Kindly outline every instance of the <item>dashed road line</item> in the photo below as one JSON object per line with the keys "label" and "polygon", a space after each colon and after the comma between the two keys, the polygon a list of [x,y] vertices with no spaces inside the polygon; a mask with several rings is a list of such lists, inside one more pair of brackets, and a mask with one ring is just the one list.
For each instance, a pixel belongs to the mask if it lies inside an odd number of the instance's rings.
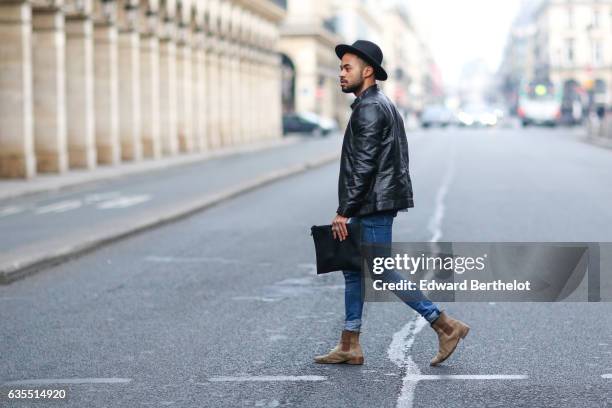
{"label": "dashed road line", "polygon": [[241,260],[218,257],[184,257],[162,256],[158,256],[152,255],[144,258],[144,260],[148,262],[167,263],[209,263],[214,262],[224,264],[251,265],[270,266],[273,264],[270,262],[250,262]]}
{"label": "dashed road line", "polygon": [[113,377],[109,378],[71,378],[29,379],[9,381],[2,384],[3,386],[12,385],[37,385],[60,384],[93,384],[102,383],[106,384],[127,383],[133,380],[129,378],[116,378]]}
{"label": "dashed road line", "polygon": [[37,208],[35,212],[40,215],[50,213],[60,213],[79,208],[82,206],[81,200],[65,200]]}
{"label": "dashed road line", "polygon": [[90,194],[86,195],[84,199],[86,203],[93,203],[107,200],[113,198],[115,198],[121,195],[121,192],[117,191],[112,191],[110,192],[98,193]]}
{"label": "dashed road line", "polygon": [[454,144],[451,144],[451,150],[445,175],[436,195],[434,212],[428,223],[428,228],[432,236],[429,242],[438,242],[442,236],[442,223],[444,216],[446,207],[444,202],[450,186],[454,178],[455,158],[455,151]]}
{"label": "dashed road line", "polygon": [[3,217],[12,215],[20,213],[24,211],[24,208],[15,206],[8,206],[10,207],[5,207],[1,209],[0,210],[0,218]]}
{"label": "dashed road line", "polygon": [[401,330],[394,334],[393,339],[388,349],[388,358],[399,367],[405,369],[405,374],[402,380],[402,387],[399,394],[396,407],[400,408],[407,408],[413,406],[414,393],[418,380],[414,380],[413,376],[421,375],[419,368],[412,359],[409,352],[416,335],[427,325],[427,321],[420,316],[416,316],[415,319],[407,323]]}
{"label": "dashed road line", "polygon": [[275,376],[267,375],[260,376],[226,376],[212,377],[208,379],[208,381],[215,382],[265,382],[288,381],[326,381],[327,377],[324,376],[312,375],[295,376],[279,375]]}
{"label": "dashed road line", "polygon": [[[421,373],[418,367],[411,358],[410,351],[416,335],[428,324],[426,320],[417,315],[416,320],[407,323],[401,330],[394,334],[393,339],[388,350],[388,356],[398,366],[405,369],[405,373],[402,382],[402,387],[397,402],[397,408],[409,408],[413,406],[414,394],[419,377]],[[428,228],[432,236],[430,240],[433,253],[438,252],[437,243],[442,238],[442,223],[445,212],[445,206],[444,202],[449,188],[454,177],[455,159],[455,145],[451,144],[450,158],[447,162],[447,168],[440,186],[436,195],[434,212],[428,223]]]}
{"label": "dashed road line", "polygon": [[120,197],[99,203],[96,207],[99,209],[108,209],[125,208],[139,204],[150,200],[152,196],[148,194],[139,195],[127,196]]}
{"label": "dashed road line", "polygon": [[515,375],[495,374],[490,375],[415,375],[407,376],[412,381],[435,380],[523,380],[528,379],[528,375]]}

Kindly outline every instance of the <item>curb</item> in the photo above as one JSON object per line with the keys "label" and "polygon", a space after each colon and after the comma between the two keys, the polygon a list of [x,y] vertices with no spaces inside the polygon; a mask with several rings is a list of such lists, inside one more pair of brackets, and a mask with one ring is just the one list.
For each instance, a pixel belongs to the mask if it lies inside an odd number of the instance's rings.
{"label": "curb", "polygon": [[582,137],[582,141],[589,144],[603,148],[612,149],[612,138],[597,136],[587,135]]}
{"label": "curb", "polygon": [[0,284],[5,285],[49,267],[54,266],[92,251],[102,246],[158,226],[175,221],[216,205],[265,185],[333,162],[340,157],[339,152],[280,170],[272,171],[256,178],[220,192],[208,195],[200,199],[191,202],[178,209],[160,216],[149,217],[149,219],[141,220],[130,226],[124,226],[109,232],[105,232],[92,237],[75,245],[71,245],[46,253],[42,253],[30,258],[13,261],[8,264],[0,265]]}
{"label": "curb", "polygon": [[[13,191],[0,191],[0,201],[13,199],[41,193],[65,190],[105,181],[142,173],[189,165],[210,160],[241,154],[268,150],[295,144],[301,141],[299,137],[284,136],[280,139],[265,140],[245,145],[224,147],[215,150],[193,153],[179,154],[158,159],[146,159],[136,162],[125,162],[115,166],[105,166],[92,170],[74,170],[63,175],[43,174],[30,180],[16,179],[0,179],[0,186],[13,182],[18,183],[28,183],[29,185],[20,189],[18,188]],[[36,182],[47,176],[59,179],[48,181],[47,185],[36,186]],[[6,190],[11,186],[3,186]],[[69,179],[72,175],[73,179]]]}

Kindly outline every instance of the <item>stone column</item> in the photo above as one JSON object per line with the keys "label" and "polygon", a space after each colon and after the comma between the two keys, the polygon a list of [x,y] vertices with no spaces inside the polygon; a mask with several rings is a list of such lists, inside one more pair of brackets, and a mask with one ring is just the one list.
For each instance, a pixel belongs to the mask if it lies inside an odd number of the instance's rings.
{"label": "stone column", "polygon": [[33,125],[32,78],[31,7],[27,1],[1,1],[0,6],[0,32],[2,36],[0,43],[0,103],[0,168],[0,177],[25,178],[33,177],[36,173],[36,160],[34,152]]}
{"label": "stone column", "polygon": [[241,134],[240,143],[247,145],[251,126],[249,115],[250,103],[250,97],[249,58],[251,27],[251,12],[247,10],[243,10],[241,17],[241,28],[239,38],[238,56],[240,61],[240,81],[241,85],[240,90],[240,99],[241,113],[240,118]]}
{"label": "stone column", "polygon": [[229,16],[230,26],[228,30],[228,36],[231,42],[229,47],[230,51],[230,70],[231,98],[230,104],[231,126],[231,145],[239,145],[241,142],[242,133],[241,118],[243,113],[241,99],[241,89],[243,85],[240,73],[240,48],[241,34],[244,29],[243,13],[242,7],[237,4],[233,4],[230,9]]}
{"label": "stone column", "polygon": [[243,113],[241,103],[241,87],[244,85],[241,83],[240,68],[240,63],[239,44],[234,42],[231,46],[230,65],[230,70],[231,98],[230,105],[231,129],[231,145],[240,145],[242,135],[241,118]]}
{"label": "stone column", "polygon": [[121,147],[121,159],[125,161],[137,161],[142,159],[141,119],[140,100],[140,38],[136,25],[138,6],[137,0],[120,0],[119,7],[118,59],[119,65],[118,77],[119,85],[119,136]]}
{"label": "stone column", "polygon": [[160,56],[160,110],[162,151],[164,155],[175,155],[178,151],[177,100],[176,46],[174,41],[175,31],[174,21],[169,18],[164,18],[163,25],[163,29],[159,44]]}
{"label": "stone column", "polygon": [[[261,85],[262,98],[263,98],[271,103],[270,80],[270,76],[268,56],[268,51],[266,50],[262,52],[261,73],[262,82]],[[272,113],[270,108],[265,111],[261,110],[260,112],[262,124],[261,135],[261,139],[268,139],[270,135],[269,131],[270,129],[270,117]],[[271,108],[271,105],[268,106]]]}
{"label": "stone column", "polygon": [[221,145],[220,134],[220,115],[219,96],[220,92],[219,79],[219,56],[218,52],[217,39],[211,36],[209,39],[210,47],[207,56],[207,82],[208,92],[207,96],[208,114],[208,133],[209,145],[211,149],[216,149]]}
{"label": "stone column", "polygon": [[229,44],[226,40],[222,40],[220,45],[219,64],[219,78],[218,101],[220,112],[219,118],[220,122],[220,132],[221,146],[226,146],[230,144],[231,136],[231,70],[229,52]]}
{"label": "stone column", "polygon": [[273,124],[274,120],[275,100],[273,79],[274,77],[272,66],[272,58],[271,51],[267,50],[265,58],[265,89],[264,88],[265,97],[270,103],[269,109],[264,113],[265,123],[265,128],[263,136],[266,139],[272,139],[274,136],[274,128]]}
{"label": "stone column", "polygon": [[283,138],[283,121],[282,90],[282,60],[281,55],[277,55],[278,64],[276,68],[276,77],[275,81],[276,85],[275,89],[276,91],[276,113],[275,117],[276,121],[276,133],[278,138]]}
{"label": "stone column", "polygon": [[[255,75],[256,75],[256,78],[258,98],[261,100],[265,100],[266,96],[266,88],[267,75],[263,61],[264,57],[263,50],[259,49],[258,53],[258,57]],[[265,136],[266,123],[266,119],[267,109],[265,112],[260,105],[256,107],[257,120],[258,124],[257,131],[257,140],[261,141]]]}
{"label": "stone column", "polygon": [[115,24],[115,9],[116,5],[114,1],[95,2],[97,10],[94,25],[94,69],[95,123],[97,158],[99,164],[118,164],[120,160],[119,127],[118,72],[117,28]]}
{"label": "stone column", "polygon": [[72,12],[68,12],[65,19],[66,43],[66,108],[69,168],[95,169],[97,160],[95,137],[94,94],[94,60],[93,37],[93,22],[91,18],[91,1],[85,1],[82,7],[76,8],[76,2],[72,2]]}
{"label": "stone column", "polygon": [[230,0],[222,0],[219,2],[218,15],[218,24],[216,32],[218,37],[219,65],[219,82],[218,95],[220,130],[220,134],[221,146],[228,146],[231,136],[231,115],[230,117],[231,89],[230,63],[229,54],[230,50],[229,45],[231,10],[232,5]]}
{"label": "stone column", "polygon": [[64,17],[61,8],[62,4],[58,2],[47,6],[34,6],[33,11],[33,86],[34,108],[34,138],[38,172],[47,172],[62,173],[68,170],[67,138],[66,132],[65,63],[65,44]]}
{"label": "stone column", "polygon": [[[255,32],[254,43],[254,68],[253,72],[255,85],[255,98],[258,100],[265,100],[266,79],[266,75],[264,67],[265,49],[266,46],[263,33],[264,25],[262,18],[258,17],[255,20],[254,28]],[[263,139],[265,131],[265,121],[266,109],[265,111],[259,103],[254,108],[257,125],[254,130],[254,137],[256,141],[260,141]]]}
{"label": "stone column", "polygon": [[220,94],[220,42],[219,35],[220,37],[221,5],[220,0],[207,0],[206,7],[208,16],[205,28],[207,33],[206,39],[207,47],[206,61],[207,73],[207,78],[206,85],[208,90],[207,95],[208,141],[210,149],[216,149],[221,146],[221,140],[220,119],[221,109],[219,104]]}
{"label": "stone column", "polygon": [[271,44],[270,71],[271,79],[272,101],[271,133],[270,137],[275,139],[282,138],[282,76],[281,72],[282,66],[282,60],[279,51],[280,34],[277,27],[273,24],[270,27]]}
{"label": "stone column", "polygon": [[243,45],[239,49],[240,59],[240,81],[241,85],[240,90],[240,104],[241,108],[240,123],[241,128],[240,135],[241,133],[240,143],[244,144],[248,143],[251,126],[249,115],[249,103],[251,98],[250,93],[250,77],[248,53],[248,47]]}
{"label": "stone column", "polygon": [[192,54],[190,28],[185,25],[180,25],[178,29],[177,42],[177,114],[178,130],[179,148],[181,152],[192,152],[194,149],[193,134],[192,94],[193,96],[192,83]]}
{"label": "stone column", "polygon": [[160,78],[159,65],[160,61],[159,50],[159,41],[157,35],[157,26],[158,18],[157,11],[143,6],[141,15],[140,54],[140,97],[141,133],[143,156],[149,158],[157,159],[161,157],[160,118]]}
{"label": "stone column", "polygon": [[271,133],[270,137],[274,139],[282,138],[282,100],[281,79],[281,58],[278,53],[274,52],[271,57],[271,90],[272,94],[271,107]]}
{"label": "stone column", "polygon": [[251,143],[256,140],[257,126],[257,116],[256,111],[257,105],[256,101],[258,96],[256,86],[257,84],[255,70],[255,52],[251,44],[248,50],[248,54],[246,66],[246,78],[249,98],[247,102],[247,114],[246,114],[249,126],[249,127],[246,139],[247,143]]}
{"label": "stone column", "polygon": [[[257,49],[255,51],[255,59],[253,69],[254,90],[255,94],[254,99],[260,101],[265,100],[265,82],[266,80],[264,67],[262,62],[263,54],[261,50]],[[255,141],[262,141],[265,130],[265,114],[266,112],[261,104],[255,104],[254,109],[256,127],[254,127],[254,137]]]}
{"label": "stone column", "polygon": [[192,90],[192,97],[194,109],[193,115],[194,137],[194,141],[196,150],[201,152],[207,150],[207,115],[206,78],[207,80],[206,66],[205,35],[203,31],[199,30],[194,32],[193,51],[193,60],[192,79],[193,83]]}

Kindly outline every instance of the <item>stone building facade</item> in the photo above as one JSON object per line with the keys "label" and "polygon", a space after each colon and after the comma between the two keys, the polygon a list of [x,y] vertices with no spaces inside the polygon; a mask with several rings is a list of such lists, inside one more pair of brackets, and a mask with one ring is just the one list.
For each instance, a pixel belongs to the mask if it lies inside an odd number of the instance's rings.
{"label": "stone building facade", "polygon": [[563,84],[564,88],[573,87],[581,87],[588,93],[588,106],[612,103],[610,88],[612,87],[612,0],[549,0],[543,2],[533,15],[536,29],[534,36],[534,49],[535,63],[534,78],[539,79],[549,79],[554,83]]}
{"label": "stone building facade", "polygon": [[342,42],[342,38],[335,33],[333,25],[333,13],[331,0],[289,0],[287,4],[287,17],[281,27],[281,37],[280,48],[287,61],[294,68],[294,82],[291,94],[292,98],[285,111],[308,112],[313,112],[323,117],[343,122],[347,115],[347,105],[339,86],[339,61],[333,49],[336,45]]}
{"label": "stone building facade", "polygon": [[570,101],[579,95],[585,108],[591,111],[612,106],[612,0],[540,0],[536,2],[525,1],[521,10],[512,28],[499,72],[502,82],[502,89],[511,106],[515,106],[520,85],[532,82],[550,82],[563,92],[564,98]]}
{"label": "stone building facade", "polygon": [[264,0],[0,0],[0,162],[0,177],[30,178],[40,173],[62,173],[72,169],[93,169],[98,166],[208,150],[281,136],[280,56],[277,49],[279,41],[279,24],[286,14],[285,1]]}

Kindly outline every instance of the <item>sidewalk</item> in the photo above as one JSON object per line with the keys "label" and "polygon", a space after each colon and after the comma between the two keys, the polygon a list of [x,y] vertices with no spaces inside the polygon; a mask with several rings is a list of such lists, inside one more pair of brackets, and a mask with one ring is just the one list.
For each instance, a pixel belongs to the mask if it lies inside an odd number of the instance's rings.
{"label": "sidewalk", "polygon": [[323,139],[291,137],[275,143],[260,144],[231,150],[130,164],[86,172],[73,172],[66,176],[42,176],[30,181],[18,180],[0,180],[0,230],[5,231],[0,240],[0,283],[5,284],[116,240],[196,212],[271,182],[335,161],[339,158],[342,140],[341,136],[333,135]]}
{"label": "sidewalk", "polygon": [[608,112],[603,120],[595,117],[589,117],[587,124],[587,134],[584,140],[601,147],[612,148],[612,111]]}
{"label": "sidewalk", "polygon": [[186,154],[181,154],[171,157],[165,157],[158,159],[146,159],[136,162],[125,162],[115,166],[103,165],[93,170],[71,170],[67,173],[62,175],[52,174],[41,174],[30,180],[16,179],[0,179],[0,201],[25,195],[62,189],[99,181],[162,169],[175,166],[194,163],[213,158],[222,157],[239,153],[257,152],[263,150],[292,144],[301,141],[300,137],[293,136],[279,139],[259,142],[243,146],[222,148],[209,152]]}

